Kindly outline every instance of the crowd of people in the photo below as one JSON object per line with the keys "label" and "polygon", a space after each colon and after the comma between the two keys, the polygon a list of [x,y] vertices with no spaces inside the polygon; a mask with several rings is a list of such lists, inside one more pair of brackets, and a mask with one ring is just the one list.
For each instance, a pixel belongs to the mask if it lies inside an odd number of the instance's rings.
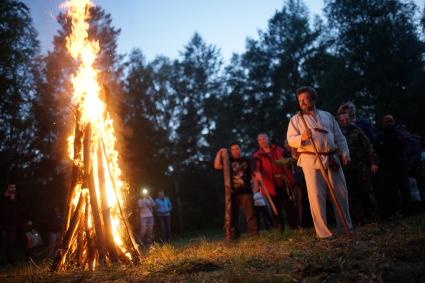
{"label": "crowd of people", "polygon": [[[300,111],[290,119],[285,142],[283,147],[270,143],[268,135],[260,132],[257,137],[258,149],[249,159],[241,153],[241,144],[235,143],[230,144],[231,205],[232,209],[231,234],[225,238],[235,239],[239,237],[240,219],[238,211],[242,208],[249,235],[256,235],[261,228],[268,229],[272,228],[283,230],[285,226],[290,229],[298,229],[309,225],[312,220],[318,238],[331,239],[337,235],[350,234],[354,225],[385,220],[394,215],[407,216],[424,209],[425,172],[421,156],[422,146],[420,136],[408,132],[405,126],[398,125],[392,115],[385,115],[374,129],[368,119],[358,118],[355,105],[351,102],[342,103],[335,115],[316,108],[317,92],[311,87],[301,87],[296,93]],[[217,152],[214,162],[214,169],[223,170],[224,147]],[[330,203],[333,209],[337,229],[336,235],[328,225]]]}

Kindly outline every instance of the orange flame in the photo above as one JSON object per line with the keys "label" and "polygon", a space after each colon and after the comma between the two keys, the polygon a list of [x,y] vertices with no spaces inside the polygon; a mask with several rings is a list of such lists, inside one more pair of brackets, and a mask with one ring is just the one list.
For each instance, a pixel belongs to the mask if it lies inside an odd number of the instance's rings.
{"label": "orange flame", "polygon": [[[72,29],[70,35],[67,37],[66,46],[71,55],[78,64],[78,69],[71,79],[73,88],[73,93],[72,102],[81,113],[81,118],[79,126],[81,129],[90,124],[92,131],[91,157],[95,182],[96,193],[99,205],[101,207],[99,188],[99,183],[101,178],[105,180],[108,208],[102,207],[102,210],[109,208],[112,227],[112,233],[115,242],[125,255],[129,256],[122,239],[124,223],[119,211],[118,202],[122,203],[125,191],[124,183],[121,179],[121,172],[118,162],[118,153],[115,148],[116,144],[116,138],[114,134],[113,120],[107,112],[105,103],[100,96],[101,89],[98,77],[98,70],[94,67],[94,63],[100,50],[99,41],[89,40],[88,36],[89,22],[89,11],[93,4],[90,0],[70,0],[63,5],[67,10],[68,14],[72,20]],[[104,176],[99,176],[97,168],[99,166],[96,152],[99,148],[103,148],[102,152],[104,153],[101,161],[104,169]],[[68,139],[68,149],[71,159],[74,159],[73,145],[74,137],[70,136]],[[79,197],[79,193],[75,193],[76,197]],[[76,162],[81,162],[81,160],[76,160]],[[81,190],[85,188],[75,188]],[[74,200],[75,205],[78,200]]]}

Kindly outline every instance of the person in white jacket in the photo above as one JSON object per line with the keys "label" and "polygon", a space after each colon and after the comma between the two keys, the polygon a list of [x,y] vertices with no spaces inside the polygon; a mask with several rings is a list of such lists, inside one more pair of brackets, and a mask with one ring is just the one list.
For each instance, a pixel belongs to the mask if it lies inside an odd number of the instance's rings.
{"label": "person in white jacket", "polygon": [[[346,223],[351,231],[352,225],[348,205],[348,196],[345,178],[340,164],[347,165],[350,161],[350,156],[347,143],[338,124],[332,115],[326,111],[318,110],[315,105],[316,99],[316,91],[311,87],[306,86],[298,89],[296,93],[301,112],[293,116],[288,124],[287,138],[289,146],[296,148],[300,155],[297,163],[302,169],[305,177],[312,216],[317,236],[320,238],[328,238],[334,236],[326,223],[326,213],[327,187],[323,176],[320,170],[320,162],[323,163],[325,170],[329,177],[330,182],[334,189],[337,201],[341,207],[342,213]],[[334,204],[334,212],[339,234],[343,232],[343,224]],[[318,149],[320,160],[316,156],[313,145],[310,140],[312,137]],[[307,127],[304,126],[301,115],[304,117]]]}

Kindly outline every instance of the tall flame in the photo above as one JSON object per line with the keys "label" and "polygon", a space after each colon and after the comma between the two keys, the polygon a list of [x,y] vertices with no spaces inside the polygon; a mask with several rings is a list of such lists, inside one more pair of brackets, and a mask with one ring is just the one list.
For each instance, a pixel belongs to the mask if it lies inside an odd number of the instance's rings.
{"label": "tall flame", "polygon": [[[123,198],[126,191],[124,184],[121,178],[121,172],[118,162],[118,153],[116,149],[116,138],[114,134],[113,121],[106,109],[106,104],[101,98],[101,89],[98,77],[98,70],[93,66],[100,50],[99,42],[94,40],[89,40],[88,35],[89,24],[88,22],[90,9],[94,4],[89,0],[71,0],[63,4],[72,21],[71,33],[67,38],[66,45],[67,49],[78,65],[78,69],[71,79],[73,88],[73,93],[72,102],[77,108],[81,116],[78,126],[82,129],[89,125],[92,131],[91,146],[90,152],[92,163],[92,168],[98,204],[101,205],[99,187],[100,180],[105,180],[105,186],[107,194],[107,207],[102,207],[102,210],[109,209],[114,241],[124,254],[129,255],[123,243],[123,220],[120,214],[119,208],[119,203],[123,203]],[[73,144],[74,136],[68,138],[68,147],[71,159],[74,159]],[[103,166],[104,176],[99,176],[98,166]],[[103,153],[99,159],[97,154],[99,150]],[[75,198],[74,205],[79,201]],[[81,190],[86,188],[75,188]],[[91,228],[94,225],[89,223]],[[79,194],[75,194],[77,198]]]}

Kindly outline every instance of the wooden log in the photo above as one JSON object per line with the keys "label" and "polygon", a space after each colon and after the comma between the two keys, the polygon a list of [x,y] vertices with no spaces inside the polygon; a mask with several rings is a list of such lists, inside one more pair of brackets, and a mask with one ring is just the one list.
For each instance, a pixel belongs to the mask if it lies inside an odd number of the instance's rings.
{"label": "wooden log", "polygon": [[128,222],[128,220],[125,216],[121,206],[118,193],[116,189],[116,185],[114,180],[112,177],[112,175],[106,150],[103,139],[103,136],[101,139],[101,146],[104,154],[107,160],[107,165],[108,173],[111,177],[111,179],[113,190],[117,200],[117,204],[119,209],[120,215],[123,220],[126,231],[130,239],[131,245],[132,245],[133,255],[133,259],[139,263],[142,257],[142,256],[141,252],[138,247],[138,244],[134,235],[135,235],[132,230]]}
{"label": "wooden log", "polygon": [[117,262],[117,253],[116,248],[114,242],[112,227],[109,208],[108,203],[107,192],[105,182],[105,172],[103,164],[103,155],[100,143],[97,147],[97,162],[99,181],[99,189],[101,204],[101,208],[104,226],[104,230],[106,238],[105,241],[107,250],[109,254],[109,259],[113,262]]}
{"label": "wooden log", "polygon": [[[77,258],[78,250],[78,245],[75,243],[78,242],[78,226],[77,229],[75,236],[72,240],[70,244],[70,248],[67,254],[64,264],[68,265],[66,266],[77,265],[78,263],[78,256]],[[80,221],[81,223],[82,216],[81,214],[80,217]]]}
{"label": "wooden log", "polygon": [[[85,257],[84,252],[86,251],[87,247],[87,240],[85,234],[86,218],[84,213],[82,213],[81,219],[79,224],[77,240],[77,264],[80,268],[83,264]],[[89,206],[88,205],[85,198],[85,206]]]}
{"label": "wooden log", "polygon": [[92,162],[91,158],[92,156],[91,145],[92,141],[91,136],[91,126],[90,124],[86,126],[84,138],[84,170],[85,178],[88,178],[88,186],[90,198],[91,209],[94,225],[96,237],[97,248],[99,255],[99,264],[102,265],[105,263],[105,241],[102,226],[100,213],[97,198],[94,177],[94,173],[92,169]]}
{"label": "wooden log", "polygon": [[[72,174],[71,179],[71,183],[69,189],[67,193],[67,197],[65,205],[65,216],[63,219],[62,230],[63,232],[68,229],[72,213],[73,206],[72,201],[75,196],[75,188],[77,184],[81,174],[81,168],[77,165],[75,161],[81,159],[81,151],[83,131],[80,128],[80,120],[81,114],[79,110],[77,110],[76,115],[76,120],[74,132],[74,152]],[[61,241],[63,238],[64,233],[61,234]]]}
{"label": "wooden log", "polygon": [[115,245],[116,247],[117,254],[118,258],[120,261],[125,263],[126,264],[131,264],[131,261],[130,260],[123,252],[119,247]]}
{"label": "wooden log", "polygon": [[86,197],[86,202],[87,204],[85,208],[85,216],[84,214],[85,220],[85,231],[87,242],[87,253],[84,265],[83,264],[83,269],[85,269],[86,264],[88,264],[88,268],[93,271],[91,264],[92,261],[94,257],[95,243],[94,238],[92,234],[92,230],[89,227],[89,218],[90,208],[88,204],[89,202],[87,195]]}
{"label": "wooden log", "polygon": [[52,264],[51,269],[54,271],[59,271],[63,265],[74,238],[81,218],[81,209],[84,202],[84,198],[80,195],[78,203],[74,212],[71,219],[69,227],[64,236],[61,246],[58,250],[55,258]]}
{"label": "wooden log", "polygon": [[231,239],[231,221],[232,216],[231,191],[231,173],[229,157],[228,152],[227,150],[223,150],[221,154],[222,161],[223,167],[224,185],[225,191],[225,237],[226,241]]}
{"label": "wooden log", "polygon": [[[83,243],[82,241],[81,245],[79,242],[79,249],[77,255],[77,266],[83,270],[84,270],[84,266],[86,265],[87,260],[87,256],[88,242],[86,238],[85,238]],[[85,218],[82,215],[81,220]],[[80,223],[81,225],[81,222]]]}

